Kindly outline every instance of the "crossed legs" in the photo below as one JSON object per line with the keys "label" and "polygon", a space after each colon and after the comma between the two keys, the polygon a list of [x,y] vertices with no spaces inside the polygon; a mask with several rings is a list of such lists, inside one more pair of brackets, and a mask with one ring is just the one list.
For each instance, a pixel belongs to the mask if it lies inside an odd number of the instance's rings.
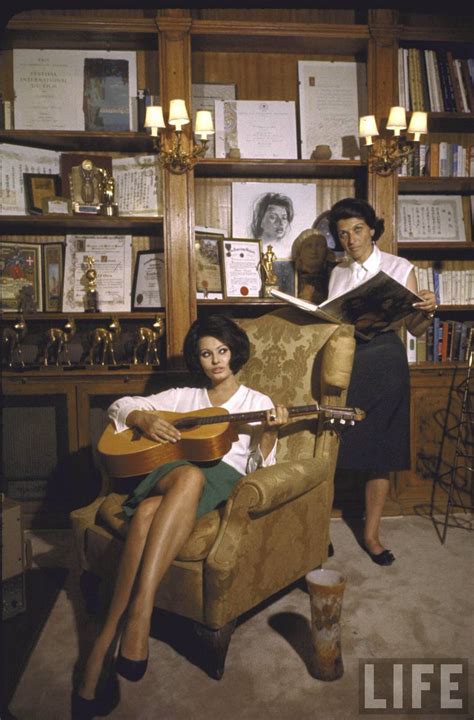
{"label": "crossed legs", "polygon": [[94,697],[105,657],[118,629],[119,623],[128,607],[127,619],[121,640],[121,653],[130,660],[144,660],[148,655],[148,638],[155,595],[161,579],[191,533],[195,523],[197,507],[204,485],[204,477],[198,468],[187,465],[175,468],[159,480],[155,488],[156,494],[145,499],[141,502],[132,518],[121,557],[113,595],[106,619],[87,661],[79,692],[83,698],[90,699]]}

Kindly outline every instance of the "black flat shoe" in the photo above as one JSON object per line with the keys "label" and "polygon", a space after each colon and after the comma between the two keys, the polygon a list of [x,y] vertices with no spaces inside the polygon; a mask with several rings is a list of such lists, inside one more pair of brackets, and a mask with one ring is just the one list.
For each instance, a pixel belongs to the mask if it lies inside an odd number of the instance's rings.
{"label": "black flat shoe", "polygon": [[365,548],[367,553],[373,562],[381,566],[388,566],[392,564],[395,560],[395,558],[391,551],[387,549],[384,550],[380,553],[375,554],[370,552],[367,548]]}
{"label": "black flat shoe", "polygon": [[92,720],[97,714],[98,708],[96,699],[85,699],[76,692],[74,691],[71,697],[71,716],[72,720]]}
{"label": "black flat shoe", "polygon": [[123,656],[119,650],[115,668],[117,673],[126,679],[132,682],[137,682],[143,677],[146,671],[148,663],[148,657],[144,660],[140,660],[138,661],[129,659]]}

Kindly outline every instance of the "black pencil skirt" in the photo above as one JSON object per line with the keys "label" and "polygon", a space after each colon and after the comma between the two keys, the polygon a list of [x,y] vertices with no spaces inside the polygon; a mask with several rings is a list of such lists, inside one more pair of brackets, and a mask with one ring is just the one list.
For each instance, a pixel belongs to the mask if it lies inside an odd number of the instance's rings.
{"label": "black pencil skirt", "polygon": [[345,428],[342,433],[337,465],[338,469],[371,471],[384,476],[391,471],[408,469],[410,465],[410,379],[405,347],[396,333],[390,331],[376,336],[370,341],[357,341],[354,362],[346,404],[350,407],[358,407],[366,412],[366,418],[350,427]]}

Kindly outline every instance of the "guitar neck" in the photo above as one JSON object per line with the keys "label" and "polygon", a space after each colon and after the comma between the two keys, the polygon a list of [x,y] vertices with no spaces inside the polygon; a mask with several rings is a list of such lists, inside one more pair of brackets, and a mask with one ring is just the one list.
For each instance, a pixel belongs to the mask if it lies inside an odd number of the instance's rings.
{"label": "guitar neck", "polygon": [[[265,419],[267,415],[267,410],[255,411],[230,414],[188,418],[183,418],[175,423],[175,427],[179,429],[184,429],[189,426],[215,424],[225,422],[242,422],[246,421],[250,422]],[[323,407],[316,404],[311,405],[288,407],[289,416],[293,416],[311,414],[319,414],[319,412],[324,411]]]}

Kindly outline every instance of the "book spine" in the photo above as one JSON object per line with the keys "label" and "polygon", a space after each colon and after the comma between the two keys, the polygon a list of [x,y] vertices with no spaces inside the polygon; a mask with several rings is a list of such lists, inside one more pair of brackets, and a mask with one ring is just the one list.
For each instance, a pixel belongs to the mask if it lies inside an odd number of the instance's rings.
{"label": "book spine", "polygon": [[446,58],[449,76],[451,84],[453,91],[455,103],[455,112],[463,112],[463,107],[461,93],[461,88],[460,88],[454,64],[454,59],[453,55],[451,51],[446,51]]}
{"label": "book spine", "polygon": [[469,72],[468,62],[464,57],[459,60],[461,70],[461,74],[463,79],[463,84],[466,92],[468,107],[468,112],[474,113],[474,84],[471,79]]}
{"label": "book spine", "polygon": [[407,356],[407,360],[409,364],[413,364],[417,362],[416,343],[417,338],[408,331],[406,331],[406,340],[405,340]]}
{"label": "book spine", "polygon": [[423,106],[423,110],[428,112],[432,110],[430,99],[429,87],[428,80],[428,71],[426,63],[426,59],[425,54],[423,50],[418,50],[418,61],[420,72],[421,84],[422,90]]}
{"label": "book spine", "polygon": [[439,165],[440,157],[440,150],[438,142],[430,142],[430,177],[439,177],[440,173],[440,163]]}
{"label": "book spine", "polygon": [[437,91],[438,103],[438,112],[444,112],[446,108],[445,106],[443,93],[441,80],[441,76],[439,64],[438,57],[435,51],[433,49],[432,53],[432,57],[434,74]]}
{"label": "book spine", "polygon": [[437,95],[437,91],[434,67],[433,55],[433,51],[429,50],[424,50],[426,70],[427,70],[428,87],[430,102],[431,111],[435,112],[439,111],[439,100]]}
{"label": "book spine", "polygon": [[426,332],[417,338],[416,347],[416,359],[417,363],[421,363],[426,362],[427,358],[427,341],[428,333]]}
{"label": "book spine", "polygon": [[450,112],[455,112],[456,108],[454,95],[454,91],[450,77],[446,53],[440,51],[436,51],[440,75],[444,106],[445,111]]}
{"label": "book spine", "polygon": [[469,104],[467,94],[467,90],[465,87],[463,75],[462,73],[461,62],[459,59],[454,59],[453,62],[454,70],[456,78],[456,83],[458,87],[460,95],[461,101],[460,105],[461,107],[460,112],[470,112]]}
{"label": "book spine", "polygon": [[399,48],[397,57],[398,83],[399,105],[407,109],[407,101],[405,91],[404,63],[403,54],[403,48]]}

